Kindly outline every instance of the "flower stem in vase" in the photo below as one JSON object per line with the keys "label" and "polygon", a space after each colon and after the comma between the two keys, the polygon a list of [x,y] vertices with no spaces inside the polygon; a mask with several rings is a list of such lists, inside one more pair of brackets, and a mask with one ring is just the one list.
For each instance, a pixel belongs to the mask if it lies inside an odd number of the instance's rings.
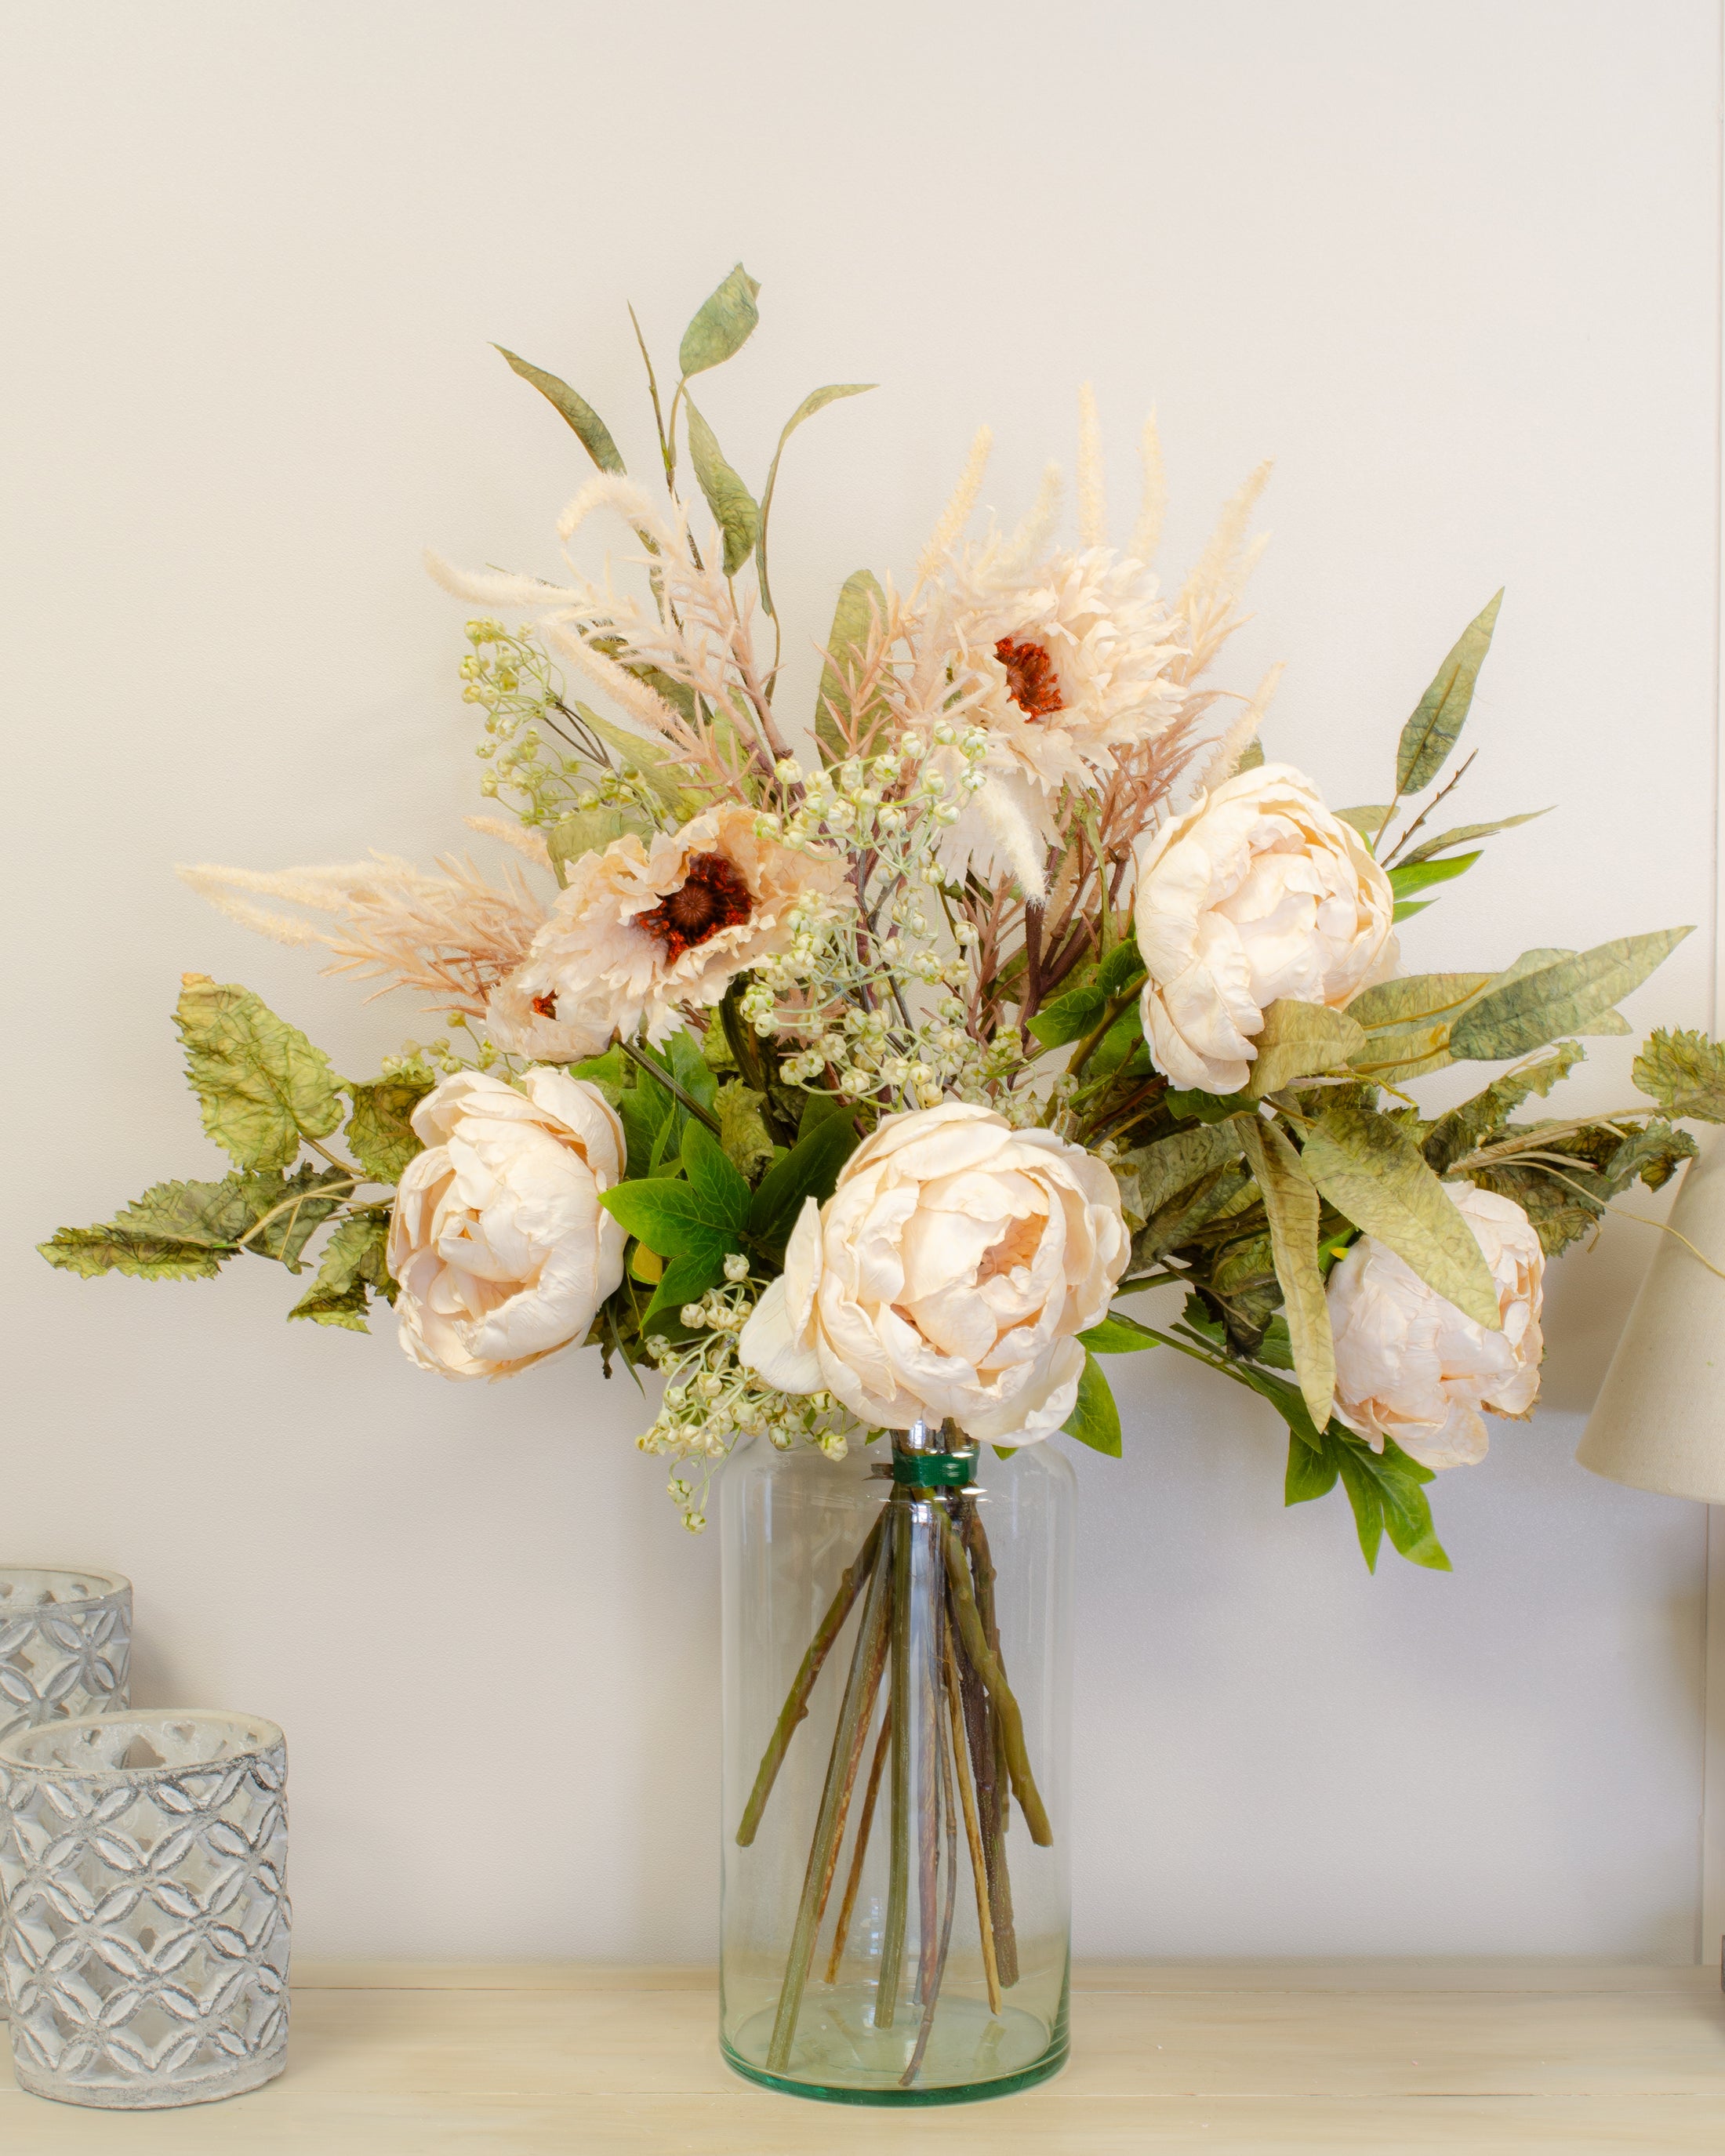
{"label": "flower stem in vase", "polygon": [[911,1511],[906,1492],[896,1485],[890,1504],[892,1578],[891,1655],[892,1731],[891,1763],[889,1887],[877,1982],[873,2025],[882,2030],[893,2025],[907,1912],[912,1738],[911,1623]]}
{"label": "flower stem in vase", "polygon": [[[993,1941],[1000,1984],[1009,1989],[1019,1981],[1019,1960],[1010,1880],[1004,1840],[1009,1811],[1009,1783],[999,1726],[982,1680],[971,1664],[963,1661],[959,1678],[975,1781],[978,1820],[987,1871]],[[994,1605],[995,1571],[984,1527],[973,1500],[958,1494],[953,1500],[953,1511],[971,1560],[977,1603],[988,1643],[999,1661],[999,1639]]]}
{"label": "flower stem in vase", "polygon": [[997,1719],[1000,1742],[1011,1784],[1016,1793],[1033,1842],[1040,1846],[1052,1845],[1053,1833],[1030,1768],[1020,1711],[997,1656],[989,1646],[972,1589],[969,1564],[942,1507],[937,1507],[934,1515],[943,1549],[954,1613],[964,1651],[986,1687]]}
{"label": "flower stem in vase", "polygon": [[914,1570],[912,1607],[918,1623],[918,1740],[916,1748],[919,1949],[916,1998],[931,2013],[937,1983],[937,1966],[940,1951],[937,1910],[938,1899],[942,1796],[945,1772],[941,1670],[942,1621],[947,1598],[942,1590],[939,1550],[932,1515],[937,1507],[926,1499],[911,1506]]}
{"label": "flower stem in vase", "polygon": [[934,1814],[937,1862],[939,1828],[943,1817],[945,1825],[947,1866],[946,1890],[938,1943],[924,1988],[922,2016],[911,2059],[900,2082],[903,2088],[913,2086],[921,2070],[932,2031],[948,1958],[955,1912],[958,1856],[952,1768],[945,1741],[945,1717],[940,1712],[944,1597],[937,1597],[934,1602],[932,1666],[930,1697],[932,1710],[933,1753],[940,1770],[931,1810]]}
{"label": "flower stem in vase", "polygon": [[964,1717],[962,1681],[952,1656],[950,1632],[945,1639],[944,1670],[954,1766],[973,1880],[980,1944],[991,2013],[999,2015],[1002,2010],[1001,1984],[987,1868],[970,1769],[969,1734]]}
{"label": "flower stem in vase", "polygon": [[828,1985],[836,1984],[858,1894],[880,1784],[890,1748],[893,1709],[889,1700],[882,1721],[856,1830],[852,1861],[837,1920],[825,1979]]}

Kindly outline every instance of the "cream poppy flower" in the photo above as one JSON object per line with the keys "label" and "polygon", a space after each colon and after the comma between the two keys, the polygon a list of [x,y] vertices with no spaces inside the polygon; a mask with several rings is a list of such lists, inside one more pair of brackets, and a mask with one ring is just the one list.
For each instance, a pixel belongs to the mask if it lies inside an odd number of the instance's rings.
{"label": "cream poppy flower", "polygon": [[1057,1430],[1072,1411],[1086,1351],[1074,1336],[1103,1317],[1131,1247],[1112,1173],[1091,1155],[1045,1130],[1015,1132],[993,1110],[950,1101],[928,1110],[887,1116],[849,1159],[826,1205],[808,1200],[788,1244],[783,1275],[768,1288],[740,1336],[739,1358],[785,1392],[830,1391],[863,1422],[895,1429],[951,1418],[971,1437],[1006,1445],[1028,1442]]}
{"label": "cream poppy flower", "polygon": [[1135,906],[1137,943],[1147,972],[1142,1006],[1144,1031],[1156,1065],[1178,1086],[1227,1095],[1245,1086],[1266,1005],[1281,998],[1342,1008],[1361,989],[1394,973],[1400,955],[1392,926],[1394,901],[1389,882],[1357,832],[1330,814],[1308,779],[1288,765],[1265,764],[1230,778],[1153,835],[1139,855]]}
{"label": "cream poppy flower", "polygon": [[649,1040],[660,1042],[680,1024],[683,1010],[716,1004],[735,975],[789,947],[793,912],[825,913],[843,904],[844,864],[836,858],[799,852],[757,834],[754,810],[729,805],[706,812],[675,833],[657,834],[648,846],[633,834],[572,863],[567,884],[521,963],[491,997],[485,1019],[492,1040],[508,1052],[575,1060],[602,1052],[619,1031],[631,1034],[644,1022]]}
{"label": "cream poppy flower", "polygon": [[1468,1185],[1445,1184],[1445,1190],[1474,1232],[1497,1287],[1502,1331],[1488,1331],[1437,1294],[1396,1255],[1369,1237],[1358,1241],[1331,1273],[1327,1297],[1335,1347],[1337,1414],[1380,1452],[1386,1436],[1432,1470],[1476,1463],[1485,1456],[1489,1441],[1481,1412],[1520,1418],[1533,1407],[1541,1382],[1543,1251],[1524,1210],[1510,1199]]}
{"label": "cream poppy flower", "polygon": [[420,1102],[411,1121],[426,1148],[411,1161],[399,1183],[387,1249],[388,1269],[400,1287],[397,1306],[403,1348],[419,1366],[451,1378],[504,1377],[584,1339],[598,1306],[621,1281],[626,1234],[597,1199],[623,1177],[626,1140],[619,1118],[597,1088],[555,1070],[527,1071],[519,1090],[488,1074],[461,1071],[446,1079]]}

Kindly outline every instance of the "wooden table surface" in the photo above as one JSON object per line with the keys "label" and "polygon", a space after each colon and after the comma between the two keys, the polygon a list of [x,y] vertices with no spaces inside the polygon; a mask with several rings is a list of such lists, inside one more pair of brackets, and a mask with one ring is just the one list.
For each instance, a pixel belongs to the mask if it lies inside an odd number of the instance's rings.
{"label": "wooden table surface", "polygon": [[0,2071],[0,2156],[825,2156],[825,2152],[984,2150],[1014,2156],[1143,2156],[1173,2151],[1252,2156],[1277,2152],[1550,2151],[1574,2156],[1725,2150],[1725,2006],[1717,1969],[1572,1961],[1300,1962],[1081,1964],[1075,1977],[1072,2063],[1051,2083],[999,2102],[903,2112],[820,2105],[771,2096],[729,2073],[716,2050],[714,1979],[705,1969],[305,1964],[296,1969],[290,2062],[281,2079],[244,2097],[190,2109],[121,2116],[27,2097]]}

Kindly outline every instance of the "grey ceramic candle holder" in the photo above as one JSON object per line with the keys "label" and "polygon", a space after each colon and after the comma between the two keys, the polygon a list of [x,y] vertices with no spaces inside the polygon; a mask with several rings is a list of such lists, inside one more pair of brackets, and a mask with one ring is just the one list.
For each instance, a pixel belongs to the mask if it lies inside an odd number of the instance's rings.
{"label": "grey ceramic candle holder", "polygon": [[132,1592],[130,1582],[116,1573],[93,1569],[46,1568],[0,1565],[0,1740],[18,1728],[124,1708],[128,1703]]}

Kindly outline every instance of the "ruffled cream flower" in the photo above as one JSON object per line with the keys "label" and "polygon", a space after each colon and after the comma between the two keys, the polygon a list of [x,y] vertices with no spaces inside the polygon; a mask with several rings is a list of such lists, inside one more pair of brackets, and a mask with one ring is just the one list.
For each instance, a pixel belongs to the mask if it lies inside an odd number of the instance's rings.
{"label": "ruffled cream flower", "polygon": [[1497,1284],[1502,1330],[1490,1332],[1440,1296],[1386,1246],[1368,1237],[1356,1243],[1331,1274],[1327,1297],[1335,1348],[1337,1414],[1381,1452],[1385,1436],[1432,1470],[1476,1463],[1486,1455],[1488,1440],[1481,1411],[1517,1418],[1531,1410],[1538,1394],[1543,1346],[1540,1322],[1544,1257],[1538,1236],[1522,1207],[1505,1197],[1467,1184],[1443,1186],[1475,1235]]}
{"label": "ruffled cream flower", "polygon": [[1014,1132],[992,1110],[951,1101],[926,1111],[886,1116],[848,1161],[826,1205],[808,1200],[788,1245],[783,1275],[768,1288],[740,1337],[739,1358],[781,1389],[798,1394],[829,1389],[863,1422],[893,1429],[951,1418],[973,1438],[1012,1445],[1058,1430],[1072,1410],[1086,1353],[1074,1336],[1101,1318],[1129,1257],[1129,1242],[1112,1174],[1088,1153],[1045,1130]]}
{"label": "ruffled cream flower", "polygon": [[1341,1008],[1363,988],[1393,974],[1399,960],[1391,886],[1358,833],[1330,814],[1310,782],[1290,766],[1268,763],[1233,777],[1153,835],[1139,855],[1136,906],[1137,940],[1148,973],[1142,999],[1142,1024],[1155,1064],[1177,1086],[1226,1095],[1245,1086],[1266,1005],[1282,998]]}
{"label": "ruffled cream flower", "polygon": [[421,1101],[411,1120],[426,1149],[413,1158],[400,1179],[388,1241],[388,1266],[399,1285],[400,1339],[406,1353],[422,1367],[451,1378],[504,1377],[584,1339],[598,1308],[621,1281],[626,1234],[597,1200],[623,1176],[626,1140],[618,1116],[595,1086],[542,1068],[526,1072],[519,1090],[490,1075],[463,1071],[447,1078]]}
{"label": "ruffled cream flower", "polygon": [[699,815],[675,833],[656,834],[649,845],[632,834],[572,864],[567,884],[521,963],[494,994],[485,1016],[492,1039],[508,1052],[574,1060],[602,1052],[619,1030],[631,1034],[644,1022],[649,1040],[661,1041],[679,1026],[684,1009],[716,1005],[735,975],[789,947],[793,911],[817,916],[843,904],[844,864],[835,858],[797,851],[757,834],[754,810],[724,805]]}

